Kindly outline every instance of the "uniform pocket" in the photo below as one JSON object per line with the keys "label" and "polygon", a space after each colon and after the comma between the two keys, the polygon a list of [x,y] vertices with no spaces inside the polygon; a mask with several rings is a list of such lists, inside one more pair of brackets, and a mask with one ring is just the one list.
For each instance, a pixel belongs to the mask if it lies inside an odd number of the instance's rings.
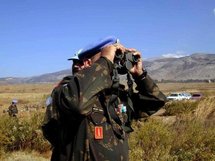
{"label": "uniform pocket", "polygon": [[100,125],[107,121],[106,117],[104,115],[104,111],[102,109],[93,107],[92,114],[91,112],[90,119],[94,125]]}

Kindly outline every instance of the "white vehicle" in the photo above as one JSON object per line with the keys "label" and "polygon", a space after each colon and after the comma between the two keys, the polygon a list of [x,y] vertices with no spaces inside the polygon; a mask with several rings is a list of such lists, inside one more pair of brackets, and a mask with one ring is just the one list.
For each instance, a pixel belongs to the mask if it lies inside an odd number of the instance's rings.
{"label": "white vehicle", "polygon": [[185,97],[183,98],[187,100],[191,99],[192,95],[190,93],[184,92],[182,93],[181,94]]}
{"label": "white vehicle", "polygon": [[167,95],[167,99],[170,100],[184,100],[185,98],[183,94],[181,93],[171,93],[168,97]]}

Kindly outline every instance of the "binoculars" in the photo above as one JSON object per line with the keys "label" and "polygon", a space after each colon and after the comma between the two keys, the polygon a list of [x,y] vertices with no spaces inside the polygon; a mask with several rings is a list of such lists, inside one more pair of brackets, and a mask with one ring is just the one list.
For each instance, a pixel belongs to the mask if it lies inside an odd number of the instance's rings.
{"label": "binoculars", "polygon": [[128,51],[127,51],[123,53],[119,50],[117,50],[115,55],[114,62],[117,66],[118,73],[120,74],[124,74],[128,73],[128,72],[134,65],[135,64],[137,63],[140,57],[139,55],[134,55],[132,52]]}

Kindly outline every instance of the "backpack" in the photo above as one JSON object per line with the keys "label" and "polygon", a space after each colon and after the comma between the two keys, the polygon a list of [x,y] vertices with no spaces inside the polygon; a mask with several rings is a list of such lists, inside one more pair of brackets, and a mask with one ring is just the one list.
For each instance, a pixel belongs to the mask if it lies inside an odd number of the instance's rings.
{"label": "backpack", "polygon": [[46,101],[46,110],[44,118],[42,125],[42,129],[43,135],[51,144],[52,146],[56,146],[59,133],[60,122],[59,119],[59,112],[57,108],[53,103],[53,101],[52,96],[49,96]]}
{"label": "backpack", "polygon": [[[46,110],[43,122],[41,128],[42,128],[43,136],[50,142],[52,146],[56,147],[57,146],[61,146],[65,144],[67,144],[66,143],[73,132],[80,122],[81,118],[78,116],[74,117],[70,117],[67,119],[68,118],[63,116],[65,115],[60,111],[59,107],[58,96],[61,91],[60,85],[63,85],[68,83],[74,78],[71,76],[67,76],[56,86],[52,92],[51,96],[48,97],[46,101]],[[67,131],[68,127],[68,125],[71,128]]]}

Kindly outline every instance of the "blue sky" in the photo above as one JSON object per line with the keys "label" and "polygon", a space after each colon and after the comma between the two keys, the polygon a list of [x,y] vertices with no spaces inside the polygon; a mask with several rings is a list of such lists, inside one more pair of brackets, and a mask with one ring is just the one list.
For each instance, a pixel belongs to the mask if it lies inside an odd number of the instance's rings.
{"label": "blue sky", "polygon": [[79,49],[96,40],[110,35],[114,35],[120,39],[121,43],[127,47],[136,48],[142,52],[143,58],[150,58],[171,55],[189,55],[196,52],[215,53],[215,0],[124,0],[110,0],[106,1],[96,0],[34,0],[0,0],[0,77],[6,77],[10,76],[21,77],[33,76],[58,71],[65,69],[71,68],[71,62],[66,60],[70,57]]}

